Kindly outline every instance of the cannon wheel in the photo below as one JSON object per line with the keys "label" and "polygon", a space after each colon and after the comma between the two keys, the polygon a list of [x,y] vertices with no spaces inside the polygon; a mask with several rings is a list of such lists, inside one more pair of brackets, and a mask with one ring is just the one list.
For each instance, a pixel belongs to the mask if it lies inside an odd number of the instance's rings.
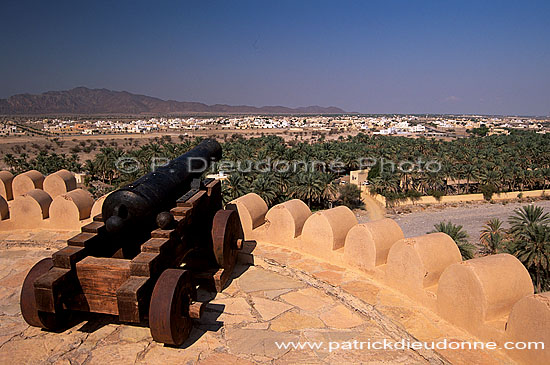
{"label": "cannon wheel", "polygon": [[36,303],[34,285],[35,280],[40,276],[48,272],[53,266],[53,260],[50,258],[44,258],[33,266],[25,278],[22,288],[20,298],[20,305],[21,313],[24,319],[29,325],[51,330],[59,328],[63,322],[60,313],[50,313],[38,311]]}
{"label": "cannon wheel", "polygon": [[236,261],[237,254],[239,249],[239,240],[244,240],[244,235],[239,216],[237,211],[233,210],[219,210],[215,215],[213,220],[212,233],[214,255],[219,266],[225,269],[232,269]]}
{"label": "cannon wheel", "polygon": [[191,275],[189,271],[178,269],[167,269],[161,275],[155,285],[151,298],[149,312],[149,325],[152,337],[156,341],[170,345],[179,346],[187,339],[192,328],[192,321],[189,315],[189,307],[191,300],[196,297],[196,289],[193,285]]}

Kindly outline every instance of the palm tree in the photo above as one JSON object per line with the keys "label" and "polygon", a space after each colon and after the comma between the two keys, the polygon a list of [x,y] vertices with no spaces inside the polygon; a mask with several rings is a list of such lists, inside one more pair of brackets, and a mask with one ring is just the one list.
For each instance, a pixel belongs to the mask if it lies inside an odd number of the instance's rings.
{"label": "palm tree", "polygon": [[292,197],[305,201],[310,208],[311,208],[313,201],[319,201],[322,191],[321,192],[322,187],[317,174],[314,172],[301,172],[294,176],[296,176],[292,187],[290,193]]}
{"label": "palm tree", "polygon": [[479,177],[480,185],[491,185],[495,187],[496,188],[496,192],[499,192],[501,189],[503,178],[502,180],[502,175],[499,171],[495,169],[495,170],[484,171],[480,173]]}
{"label": "palm tree", "polygon": [[154,157],[162,157],[163,153],[163,148],[160,144],[156,143],[149,143],[148,145],[144,146],[144,147],[147,152],[148,158],[151,159]]}
{"label": "palm tree", "polygon": [[258,174],[256,178],[252,184],[252,191],[260,196],[266,203],[268,206],[272,206],[277,197],[277,189],[275,180],[272,175],[268,174]]}
{"label": "palm tree", "polygon": [[380,176],[372,180],[373,186],[378,187],[376,193],[395,193],[399,191],[399,185],[400,181],[398,176],[396,174],[388,172],[382,172]]}
{"label": "palm tree", "polygon": [[175,144],[171,143],[167,143],[162,146],[163,151],[162,153],[164,157],[171,159],[178,157],[181,153],[179,153],[179,146]]}
{"label": "palm tree", "polygon": [[227,184],[224,184],[224,186],[227,186],[228,193],[230,200],[232,200],[244,195],[248,192],[248,185],[246,181],[241,174],[235,173],[229,175],[227,179]]}
{"label": "palm tree", "polygon": [[94,162],[94,166],[96,170],[101,176],[101,181],[105,182],[110,174],[111,169],[110,166],[110,159],[109,157],[112,153],[113,148],[108,147],[104,147],[106,148],[101,148],[101,152],[95,157]]}
{"label": "palm tree", "polygon": [[465,194],[470,192],[470,183],[478,177],[477,160],[473,160],[468,162],[463,167],[462,171],[463,175],[466,180],[465,190]]}
{"label": "palm tree", "polygon": [[436,190],[440,190],[443,185],[445,182],[440,172],[429,172],[431,173],[426,173],[424,174],[423,187],[423,192],[425,192],[429,190],[434,191]]}
{"label": "palm tree", "polygon": [[120,170],[116,167],[116,163],[125,153],[120,149],[114,149],[110,147],[101,148],[101,152],[96,156],[93,162],[96,172],[101,175],[101,180],[110,184],[120,175]]}
{"label": "palm tree", "polygon": [[525,266],[531,275],[535,288],[535,292],[542,292],[550,289],[550,227],[542,224],[533,224],[528,226],[517,235],[514,244],[514,254]]}
{"label": "palm tree", "polygon": [[509,248],[509,243],[506,239],[506,236],[500,234],[490,233],[485,242],[486,248],[485,246],[484,254],[496,254],[504,252],[508,252]]}
{"label": "palm tree", "polygon": [[335,201],[338,193],[338,189],[334,184],[334,176],[329,173],[321,173],[319,179],[319,185],[321,193],[320,194],[320,201],[325,202],[324,206],[331,206],[332,202]]}
{"label": "palm tree", "polygon": [[445,180],[445,194],[448,195],[449,193],[449,188],[450,184],[448,184],[449,179],[450,180],[456,180],[457,171],[456,167],[448,162],[444,162],[442,166],[442,168],[441,172],[442,176]]}
{"label": "palm tree", "polygon": [[4,156],[4,162],[15,172],[17,168],[18,164],[18,159],[13,156],[13,155],[9,153]]}
{"label": "palm tree", "polygon": [[145,148],[139,148],[141,149],[130,151],[129,156],[134,158],[138,161],[139,171],[140,175],[143,175],[149,172],[150,168],[150,160],[148,154],[148,153]]}
{"label": "palm tree", "polygon": [[472,259],[474,256],[475,246],[468,242],[468,235],[463,229],[463,225],[456,225],[450,222],[441,222],[433,226],[435,229],[427,233],[441,232],[445,233],[451,237],[457,245],[460,251],[461,255],[464,260]]}
{"label": "palm tree", "polygon": [[538,206],[531,205],[527,205],[520,208],[514,210],[514,215],[509,218],[509,222],[511,226],[509,231],[511,235],[517,235],[523,232],[530,226],[538,224],[546,225],[546,224],[550,223],[550,215],[544,211],[542,207]]}
{"label": "palm tree", "polygon": [[347,184],[340,187],[339,191],[340,195],[339,197],[343,205],[347,206],[348,208],[353,209],[361,207],[363,204],[361,200],[361,190],[355,185],[351,184]]}
{"label": "palm tree", "polygon": [[489,254],[496,254],[503,250],[504,248],[506,231],[502,227],[503,222],[499,218],[495,218],[486,222],[481,231],[480,238],[480,243],[485,247],[485,251]]}

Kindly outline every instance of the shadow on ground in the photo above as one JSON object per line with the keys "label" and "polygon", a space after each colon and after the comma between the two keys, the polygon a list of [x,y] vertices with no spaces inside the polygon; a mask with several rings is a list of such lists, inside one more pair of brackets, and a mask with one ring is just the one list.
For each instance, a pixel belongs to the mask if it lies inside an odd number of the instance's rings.
{"label": "shadow on ground", "polygon": [[[179,348],[185,349],[191,346],[201,338],[208,331],[217,332],[225,324],[217,319],[224,313],[225,305],[210,303],[218,294],[211,285],[202,285],[197,288],[197,301],[205,303],[204,311],[200,319],[193,320],[193,328],[188,338]],[[70,328],[76,327],[82,323],[77,331],[91,334],[110,324],[121,324],[139,327],[148,328],[149,324],[147,318],[143,321],[139,323],[128,323],[119,321],[117,316],[105,314],[71,311],[67,312],[66,325],[61,329],[54,331],[44,331],[56,333],[61,333]],[[256,246],[256,242],[249,241],[244,244],[230,278],[225,285],[224,289],[228,287],[233,281],[243,275],[254,262],[254,258],[252,254]]]}

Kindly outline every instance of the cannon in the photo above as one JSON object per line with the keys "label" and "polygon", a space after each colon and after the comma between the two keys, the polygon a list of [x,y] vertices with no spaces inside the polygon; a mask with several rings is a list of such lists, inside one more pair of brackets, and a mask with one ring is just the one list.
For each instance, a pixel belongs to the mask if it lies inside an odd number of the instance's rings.
{"label": "cannon", "polygon": [[142,177],[130,184],[114,192],[107,197],[102,207],[102,215],[106,224],[106,230],[112,233],[123,232],[137,227],[150,226],[153,222],[152,218],[158,213],[169,208],[184,192],[189,190],[193,179],[200,177],[211,162],[221,158],[221,146],[215,140],[209,139],[200,143],[197,147],[150,173]]}
{"label": "cannon", "polygon": [[242,248],[244,236],[237,211],[222,209],[221,181],[199,178],[207,167],[221,156],[221,146],[214,140],[205,140],[196,147],[162,167],[111,193],[104,201],[102,213],[94,217],[92,222],[82,227],[81,232],[67,241],[67,246],[39,262],[30,270],[23,283],[20,300],[21,312],[27,324],[50,330],[62,328],[71,312],[85,312],[115,315],[121,322],[136,323],[148,322],[154,341],[172,345],[181,345],[189,335],[193,320],[202,315],[205,304],[197,301],[197,285],[205,285],[220,291],[224,288],[236,263],[238,251]]}

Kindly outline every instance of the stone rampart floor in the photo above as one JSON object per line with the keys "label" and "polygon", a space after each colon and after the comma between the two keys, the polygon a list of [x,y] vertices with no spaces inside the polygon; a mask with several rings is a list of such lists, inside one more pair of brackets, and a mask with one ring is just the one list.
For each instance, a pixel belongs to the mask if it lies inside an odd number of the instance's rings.
{"label": "stone rampart floor", "polygon": [[358,273],[348,271],[285,249],[267,245],[259,245],[253,250],[254,266],[240,264],[235,271],[233,279],[223,293],[218,294],[200,291],[199,300],[211,300],[202,319],[196,322],[190,338],[179,348],[172,348],[153,342],[146,326],[133,326],[118,323],[115,317],[96,315],[77,316],[68,330],[60,333],[51,333],[26,325],[19,312],[19,292],[26,273],[34,263],[65,245],[66,234],[42,232],[19,232],[0,236],[0,364],[107,364],[111,363],[184,364],[247,364],[251,363],[296,364],[368,363],[409,364],[421,363],[444,364],[503,364],[513,362],[500,351],[430,350],[381,350],[367,349],[327,351],[326,345],[317,350],[302,350],[278,349],[275,342],[292,341],[339,341],[410,340],[475,340],[465,332],[450,325],[429,311],[389,288],[383,286]]}

